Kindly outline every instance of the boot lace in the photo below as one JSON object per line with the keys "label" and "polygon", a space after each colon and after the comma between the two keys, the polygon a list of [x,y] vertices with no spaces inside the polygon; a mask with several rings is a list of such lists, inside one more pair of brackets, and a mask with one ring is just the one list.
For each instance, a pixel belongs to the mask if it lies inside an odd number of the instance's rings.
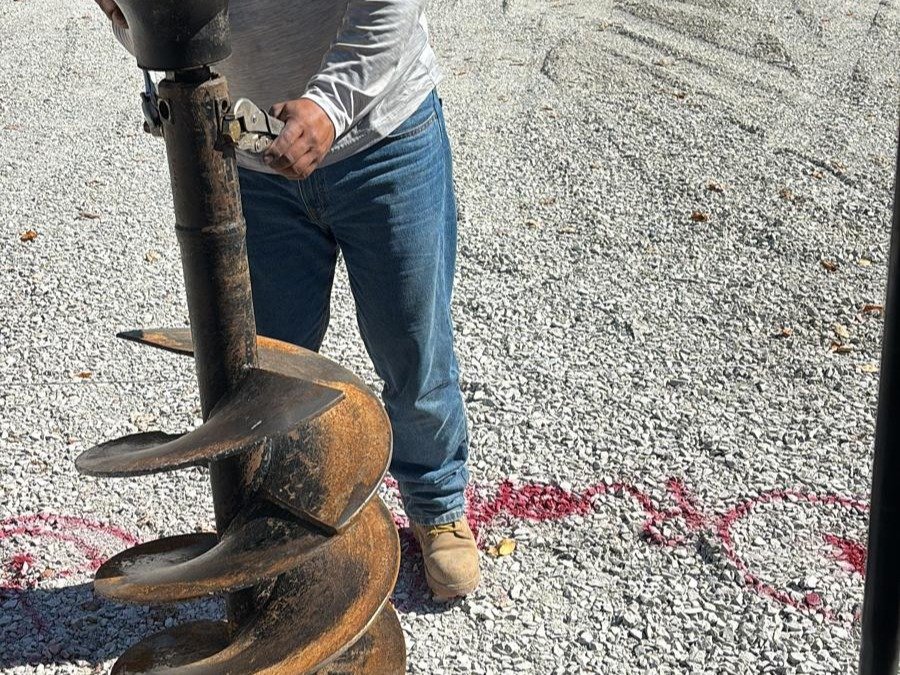
{"label": "boot lace", "polygon": [[461,531],[462,527],[460,521],[431,526],[427,531],[428,537],[435,537],[441,534],[448,533],[455,533]]}

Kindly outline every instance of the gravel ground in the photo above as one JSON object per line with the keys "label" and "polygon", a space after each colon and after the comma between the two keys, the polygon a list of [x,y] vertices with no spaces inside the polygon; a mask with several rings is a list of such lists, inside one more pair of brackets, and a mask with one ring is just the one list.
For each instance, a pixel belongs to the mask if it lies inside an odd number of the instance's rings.
{"label": "gravel ground", "polygon": [[[410,673],[848,673],[855,667],[881,324],[878,310],[885,280],[900,65],[900,10],[894,0],[684,0],[444,0],[431,5],[434,40],[447,76],[441,90],[455,149],[462,226],[455,322],[473,436],[473,512],[485,548],[508,536],[519,543],[510,557],[484,556],[484,588],[465,602],[439,607],[424,598],[419,559],[409,542],[395,600],[408,635]],[[111,38],[103,15],[87,0],[5,0],[0,6],[0,365],[0,671],[7,673],[101,673],[124,647],[163,625],[221,612],[214,602],[163,608],[123,607],[92,598],[89,567],[130,542],[212,526],[207,477],[200,469],[134,480],[101,481],[77,476],[72,459],[85,448],[116,435],[154,428],[177,432],[200,422],[191,362],[115,341],[116,330],[187,323],[162,145],[140,132],[137,71]],[[354,326],[349,290],[342,276],[325,351],[377,385]]]}

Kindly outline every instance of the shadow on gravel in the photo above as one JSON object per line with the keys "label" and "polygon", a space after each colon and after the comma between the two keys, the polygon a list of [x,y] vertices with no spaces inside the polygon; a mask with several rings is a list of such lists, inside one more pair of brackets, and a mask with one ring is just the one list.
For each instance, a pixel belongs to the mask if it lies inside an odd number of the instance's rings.
{"label": "shadow on gravel", "polygon": [[401,615],[406,613],[427,614],[439,614],[458,606],[461,601],[446,602],[440,603],[434,601],[426,583],[421,552],[410,528],[402,526],[399,530],[401,549],[401,562],[398,578],[392,598],[392,602]]}
{"label": "shadow on gravel", "polygon": [[[97,673],[104,672],[103,663],[118,657],[128,646],[170,624],[221,616],[221,602],[213,599],[174,605],[147,606],[116,604],[94,595],[90,582],[64,587],[0,588],[0,671],[23,666],[50,666],[66,664],[94,668]],[[424,579],[423,563],[418,545],[408,528],[400,530],[402,559],[397,583],[392,600],[400,613],[438,614],[457,606],[459,602],[437,603],[433,601]]]}
{"label": "shadow on gravel", "polygon": [[213,599],[176,605],[151,607],[117,604],[95,597],[90,582],[76,585],[56,588],[28,588],[20,589],[0,588],[0,671],[21,666],[49,666],[67,664],[94,668],[97,673],[104,672],[103,662],[116,657],[128,646],[163,628],[167,621],[177,623],[204,618],[215,618],[220,611],[220,603]]}

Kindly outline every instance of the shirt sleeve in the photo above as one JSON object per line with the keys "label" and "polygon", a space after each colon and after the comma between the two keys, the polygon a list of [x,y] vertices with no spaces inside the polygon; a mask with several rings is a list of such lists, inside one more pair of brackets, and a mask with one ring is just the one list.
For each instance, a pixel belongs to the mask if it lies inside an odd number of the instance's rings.
{"label": "shirt sleeve", "polygon": [[420,20],[427,0],[349,0],[342,26],[322,62],[320,70],[309,82],[303,97],[312,100],[321,107],[332,121],[336,139],[368,113],[391,82],[398,66],[409,48],[409,42],[415,28]]}

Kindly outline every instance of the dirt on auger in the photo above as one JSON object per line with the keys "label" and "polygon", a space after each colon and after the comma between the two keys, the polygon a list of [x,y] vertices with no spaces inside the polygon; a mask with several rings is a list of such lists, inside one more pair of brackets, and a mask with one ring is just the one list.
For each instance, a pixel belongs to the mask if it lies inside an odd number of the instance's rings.
{"label": "dirt on auger", "polygon": [[399,539],[390,513],[375,493],[387,469],[391,452],[391,429],[382,405],[359,378],[314,352],[256,336],[234,146],[255,128],[238,115],[260,116],[247,101],[231,105],[225,80],[209,68],[230,53],[226,0],[119,0],[132,32],[137,62],[144,70],[166,71],[166,78],[144,98],[149,130],[165,138],[192,329],[133,331],[120,337],[194,356],[205,423],[182,436],[151,432],[124,437],[86,450],[76,461],[79,471],[94,476],[133,476],[199,465],[209,466],[218,533],[187,534],[144,543],[118,554],[98,568],[95,591],[115,601],[142,603],[173,602],[215,594],[226,594],[229,619],[175,626],[133,645],[116,663],[112,673],[242,674],[247,673],[404,673],[406,644],[396,615],[388,600],[399,568]]}

